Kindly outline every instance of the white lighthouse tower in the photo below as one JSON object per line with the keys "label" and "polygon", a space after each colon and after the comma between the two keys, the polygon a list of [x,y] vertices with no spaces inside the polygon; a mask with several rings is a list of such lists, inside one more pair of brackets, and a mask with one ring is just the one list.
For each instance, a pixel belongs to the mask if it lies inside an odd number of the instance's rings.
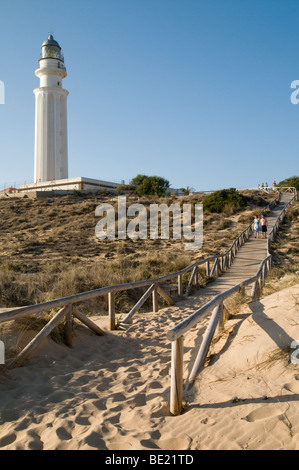
{"label": "white lighthouse tower", "polygon": [[39,57],[39,66],[34,73],[40,80],[40,87],[34,90],[35,98],[35,170],[34,177],[35,183],[49,182],[68,178],[68,153],[67,130],[67,97],[69,92],[62,87],[62,81],[67,75],[63,56],[60,45],[54,39],[50,34],[48,38],[41,46],[41,54]]}
{"label": "white lighthouse tower", "polygon": [[21,185],[18,191],[24,193],[38,193],[42,191],[51,192],[55,191],[59,193],[72,192],[76,190],[89,191],[115,190],[120,184],[118,183],[83,177],[68,178],[68,143],[67,120],[67,97],[69,92],[62,87],[62,81],[67,75],[63,55],[60,46],[50,33],[47,40],[42,44],[39,59],[39,66],[34,73],[40,80],[40,87],[34,90],[35,98],[35,144],[34,167],[34,183]]}

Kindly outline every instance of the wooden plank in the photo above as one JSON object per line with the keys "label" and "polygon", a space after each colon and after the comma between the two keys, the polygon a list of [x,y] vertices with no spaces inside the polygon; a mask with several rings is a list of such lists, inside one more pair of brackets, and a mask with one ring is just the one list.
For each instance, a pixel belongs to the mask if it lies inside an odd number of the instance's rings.
{"label": "wooden plank", "polygon": [[158,312],[159,309],[158,304],[158,298],[157,287],[155,286],[154,290],[152,292],[153,309],[153,311],[154,313]]}
{"label": "wooden plank", "polygon": [[182,274],[179,274],[178,277],[178,294],[181,298],[183,295],[183,289]]}
{"label": "wooden plank", "polygon": [[116,329],[115,316],[115,293],[113,292],[109,292],[108,295],[108,310],[109,320],[110,330],[112,331]]}
{"label": "wooden plank", "polygon": [[155,286],[154,284],[150,286],[150,287],[140,299],[127,315],[122,322],[123,323],[129,323],[131,320],[133,316],[141,307],[148,298],[152,293],[155,288]]}
{"label": "wooden plank", "polygon": [[73,307],[73,316],[74,316],[89,328],[96,334],[100,336],[104,335],[106,333],[99,327],[91,320],[84,314],[77,309],[78,308]]}
{"label": "wooden plank", "polygon": [[216,258],[216,259],[213,266],[210,276],[211,277],[217,276],[218,272],[218,258]]}
{"label": "wooden plank", "polygon": [[25,362],[28,358],[31,355],[37,350],[41,343],[44,338],[48,336],[59,323],[62,319],[69,311],[69,306],[66,306],[56,313],[53,317],[44,327],[19,354],[7,367],[12,368],[16,366],[19,366]]}
{"label": "wooden plank", "polygon": [[185,295],[188,296],[195,279],[195,278],[197,274],[197,269],[198,269],[196,265],[193,270],[187,287]]}
{"label": "wooden plank", "polygon": [[160,296],[166,300],[169,305],[174,305],[174,302],[172,298],[159,286],[157,286],[157,291]]}
{"label": "wooden plank", "polygon": [[252,291],[251,289],[251,294],[250,294],[252,299],[255,299],[257,293],[258,283],[256,280],[253,284]]}
{"label": "wooden plank", "polygon": [[73,324],[72,309],[72,305],[69,305],[69,310],[67,314],[66,315],[65,325],[64,332],[65,338],[65,342],[68,347],[72,347],[73,329]]}
{"label": "wooden plank", "polygon": [[196,274],[194,282],[197,287],[199,283],[199,267],[196,272]]}
{"label": "wooden plank", "polygon": [[216,329],[215,333],[216,335],[220,335],[223,331],[224,330],[225,322],[227,321],[229,313],[228,312],[223,303],[221,303],[222,307],[220,313],[219,320]]}
{"label": "wooden plank", "polygon": [[203,366],[212,340],[218,324],[221,314],[223,310],[223,304],[221,303],[214,308],[210,321],[202,341],[198,354],[190,374],[188,381],[188,388],[193,382],[196,376],[200,370]]}
{"label": "wooden plank", "polygon": [[206,261],[206,276],[209,277],[210,277],[210,268],[209,261]]}
{"label": "wooden plank", "polygon": [[181,414],[182,410],[183,386],[183,337],[179,337],[176,341],[172,343],[171,373],[171,378],[170,401],[170,413],[175,416]]}

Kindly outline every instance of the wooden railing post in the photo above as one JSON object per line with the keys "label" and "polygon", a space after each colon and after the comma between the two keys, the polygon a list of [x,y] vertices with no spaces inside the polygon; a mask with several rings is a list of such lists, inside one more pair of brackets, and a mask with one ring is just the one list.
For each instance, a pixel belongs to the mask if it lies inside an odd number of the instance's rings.
{"label": "wooden railing post", "polygon": [[226,271],[228,267],[228,254],[226,254],[224,258],[224,271]]}
{"label": "wooden railing post", "polygon": [[157,286],[157,291],[160,296],[165,299],[168,304],[170,305],[174,305],[174,302],[172,298],[159,286]]}
{"label": "wooden railing post", "polygon": [[209,277],[210,275],[210,265],[208,260],[206,263],[206,276]]}
{"label": "wooden railing post", "polygon": [[68,347],[72,347],[72,341],[73,333],[72,335],[73,327],[73,322],[72,309],[72,305],[69,305],[68,313],[66,314],[65,321],[64,333],[65,337],[65,342]]}
{"label": "wooden railing post", "polygon": [[266,264],[264,263],[262,270],[262,288],[265,284],[266,274]]}
{"label": "wooden railing post", "polygon": [[172,342],[172,347],[171,370],[171,379],[170,402],[170,413],[175,416],[181,414],[182,410],[183,388],[183,336]]}
{"label": "wooden railing post", "polygon": [[95,324],[92,320],[81,312],[75,307],[73,305],[73,316],[74,316],[80,321],[93,331],[94,331],[94,333],[100,336],[104,335],[105,333],[102,329]]}
{"label": "wooden railing post", "polygon": [[256,280],[253,284],[253,286],[251,292],[251,298],[254,299],[255,299],[257,291],[258,283]]}
{"label": "wooden railing post", "polygon": [[220,334],[224,329],[225,321],[227,320],[228,314],[227,310],[224,307],[223,301],[220,305],[220,308],[219,319],[215,330],[216,334]]}
{"label": "wooden railing post", "polygon": [[113,291],[108,293],[108,308],[109,320],[110,330],[112,331],[116,329],[115,316],[115,294]]}
{"label": "wooden railing post", "polygon": [[263,285],[262,278],[262,274],[261,272],[258,279],[258,283],[260,291],[262,291]]}
{"label": "wooden railing post", "polygon": [[268,270],[270,271],[272,267],[272,256],[271,256],[268,261]]}
{"label": "wooden railing post", "polygon": [[211,342],[219,321],[221,315],[223,311],[223,302],[215,307],[212,314],[210,319],[209,324],[204,335],[200,348],[189,377],[188,382],[189,386],[194,380],[199,371],[203,366],[210,346]]}
{"label": "wooden railing post", "polygon": [[198,267],[196,267],[196,270],[194,278],[194,285],[197,286],[198,284]]}
{"label": "wooden railing post", "polygon": [[216,258],[213,265],[210,275],[210,277],[214,277],[216,275],[217,278],[218,272],[218,258]]}
{"label": "wooden railing post", "polygon": [[43,328],[19,354],[9,365],[9,368],[13,368],[17,365],[19,366],[37,349],[43,339],[50,334],[62,319],[69,311],[69,305],[67,305],[58,311],[54,316]]}
{"label": "wooden railing post", "polygon": [[122,323],[127,324],[125,323],[130,323],[133,316],[141,307],[152,293],[155,288],[155,286],[153,283],[150,287],[143,295],[135,305],[126,316],[122,321]]}
{"label": "wooden railing post", "polygon": [[193,284],[195,284],[195,280],[197,275],[197,271],[198,269],[196,265],[193,269],[188,285],[186,291],[186,296],[188,296],[190,291]]}
{"label": "wooden railing post", "polygon": [[183,287],[182,278],[182,274],[179,274],[178,277],[178,294],[180,297],[183,296]]}
{"label": "wooden railing post", "polygon": [[155,289],[154,287],[152,294],[153,307],[153,311],[154,313],[158,312],[159,308],[158,307],[158,295],[157,288],[155,285]]}

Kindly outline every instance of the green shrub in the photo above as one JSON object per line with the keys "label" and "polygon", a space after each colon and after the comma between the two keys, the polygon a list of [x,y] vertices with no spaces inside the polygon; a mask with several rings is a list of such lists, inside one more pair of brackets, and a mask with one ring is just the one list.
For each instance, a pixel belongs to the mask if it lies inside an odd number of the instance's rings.
{"label": "green shrub", "polygon": [[295,187],[299,192],[299,178],[298,176],[295,176],[288,178],[280,182],[279,182],[277,186],[284,187]]}
{"label": "green shrub", "polygon": [[139,174],[131,181],[131,185],[135,186],[135,193],[140,196],[145,195],[150,195],[165,196],[166,192],[170,185],[169,181],[161,177],[155,176],[148,176]]}
{"label": "green shrub", "polygon": [[247,205],[247,198],[238,192],[237,192],[235,188],[230,189],[225,189],[214,192],[209,195],[204,199],[203,203],[203,207],[204,211],[212,212],[221,213],[229,208],[234,209],[238,209]]}

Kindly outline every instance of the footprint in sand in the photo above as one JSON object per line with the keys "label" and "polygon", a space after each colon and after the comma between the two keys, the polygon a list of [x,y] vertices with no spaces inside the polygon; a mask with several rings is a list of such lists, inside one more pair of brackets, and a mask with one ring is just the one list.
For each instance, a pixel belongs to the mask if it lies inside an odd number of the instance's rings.
{"label": "footprint in sand", "polygon": [[138,394],[137,394],[128,402],[132,405],[130,406],[141,407],[146,405],[146,394],[144,393],[140,393]]}
{"label": "footprint in sand", "polygon": [[94,400],[92,401],[92,405],[98,410],[105,410],[107,409],[106,398],[100,398],[102,399]]}
{"label": "footprint in sand", "polygon": [[110,398],[112,403],[119,402],[124,402],[126,400],[126,396],[123,393],[119,392],[118,393],[114,393],[110,395]]}
{"label": "footprint in sand", "polygon": [[267,406],[269,407],[262,407],[255,410],[247,415],[245,419],[249,422],[254,422],[259,420],[263,420],[269,418],[281,415],[281,411],[278,409],[273,407]]}
{"label": "footprint in sand", "polygon": [[59,439],[62,440],[68,440],[72,439],[72,435],[63,427],[58,427],[60,428],[56,429],[56,433]]}
{"label": "footprint in sand", "polygon": [[150,383],[149,386],[150,389],[158,389],[163,388],[163,385],[158,381],[154,381]]}
{"label": "footprint in sand", "polygon": [[162,377],[164,377],[168,375],[169,375],[169,366],[167,366],[165,367],[159,371],[159,375]]}
{"label": "footprint in sand", "polygon": [[128,368],[127,371],[128,372],[138,372],[139,374],[138,368],[134,367],[136,366],[132,366]]}
{"label": "footprint in sand", "polygon": [[168,439],[161,439],[157,440],[151,439],[147,439],[141,440],[141,443],[145,450],[146,449],[150,449],[173,450],[188,450],[190,446],[191,440],[189,437],[185,437],[179,438],[172,437]]}
{"label": "footprint in sand", "polygon": [[16,440],[16,434],[12,433],[5,436],[0,439],[0,448],[2,448],[11,444]]}
{"label": "footprint in sand", "polygon": [[75,423],[80,425],[81,426],[90,426],[90,423],[89,418],[90,417],[79,414],[75,419]]}
{"label": "footprint in sand", "polygon": [[6,409],[1,412],[1,416],[0,421],[1,425],[3,423],[9,422],[16,421],[21,417],[21,411],[20,411],[16,409]]}

